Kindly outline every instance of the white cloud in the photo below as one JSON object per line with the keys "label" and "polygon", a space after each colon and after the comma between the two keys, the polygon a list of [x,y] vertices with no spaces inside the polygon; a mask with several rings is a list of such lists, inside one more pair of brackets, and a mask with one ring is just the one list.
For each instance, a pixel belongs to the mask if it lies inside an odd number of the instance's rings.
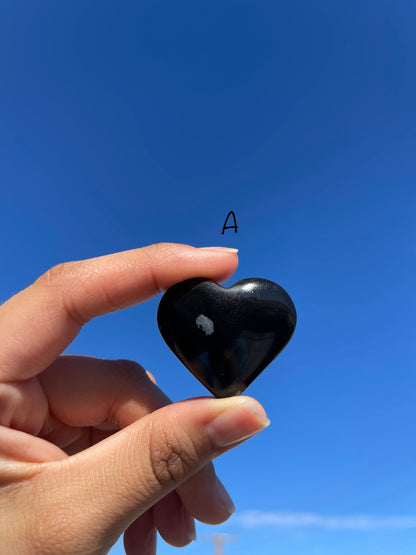
{"label": "white cloud", "polygon": [[247,528],[270,527],[309,527],[338,530],[368,530],[400,528],[403,529],[416,528],[416,516],[386,516],[364,515],[322,515],[314,513],[294,512],[275,512],[253,511],[246,511],[235,515],[233,521]]}

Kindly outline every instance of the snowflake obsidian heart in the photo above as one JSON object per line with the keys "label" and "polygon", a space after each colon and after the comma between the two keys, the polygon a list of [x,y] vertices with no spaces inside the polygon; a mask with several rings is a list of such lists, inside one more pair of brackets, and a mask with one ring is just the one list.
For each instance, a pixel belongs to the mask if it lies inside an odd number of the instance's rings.
{"label": "snowflake obsidian heart", "polygon": [[295,329],[297,317],[293,302],[285,290],[274,282],[259,278],[243,279],[227,289],[205,278],[194,278],[177,284],[168,289],[160,301],[157,317],[159,329],[166,343],[193,375],[216,397],[225,397],[241,394],[246,388],[282,350],[288,343]]}

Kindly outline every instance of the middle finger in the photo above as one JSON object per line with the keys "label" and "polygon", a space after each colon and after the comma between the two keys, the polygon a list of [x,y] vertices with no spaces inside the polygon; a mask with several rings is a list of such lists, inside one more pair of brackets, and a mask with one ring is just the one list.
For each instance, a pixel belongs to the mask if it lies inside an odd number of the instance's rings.
{"label": "middle finger", "polygon": [[76,427],[89,426],[102,427],[107,424],[111,427],[123,428],[149,413],[171,403],[170,399],[158,388],[154,381],[138,363],[127,360],[108,360],[82,356],[62,355],[38,377],[48,401],[50,412],[63,424]]}

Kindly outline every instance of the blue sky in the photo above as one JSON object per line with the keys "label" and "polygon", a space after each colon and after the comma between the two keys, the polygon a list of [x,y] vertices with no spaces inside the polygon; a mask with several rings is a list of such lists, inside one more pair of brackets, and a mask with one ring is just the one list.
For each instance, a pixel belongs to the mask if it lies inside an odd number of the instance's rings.
{"label": "blue sky", "polygon": [[[412,555],[416,554],[415,281],[415,146],[415,2],[409,1],[332,0],[171,2],[48,1],[27,2],[3,0],[0,4],[0,118],[0,233],[1,301],[7,299],[57,262],[91,257],[167,240],[201,246],[223,245],[240,248],[240,267],[228,284],[245,277],[263,277],[278,282],[290,293],[298,310],[298,326],[290,345],[246,391],[263,404],[272,422],[268,430],[217,460],[217,470],[236,503],[237,513],[227,524],[218,527],[198,526],[199,541],[182,551],[201,555],[214,552],[207,533],[230,533],[224,553],[306,555]],[[136,360],[156,375],[159,384],[173,400],[206,394],[201,385],[188,373],[163,342],[156,325],[158,299],[96,320],[87,325],[67,352]],[[220,232],[229,209],[235,212],[239,229]],[[160,541],[160,555],[178,552]],[[121,542],[110,553],[123,554]]]}

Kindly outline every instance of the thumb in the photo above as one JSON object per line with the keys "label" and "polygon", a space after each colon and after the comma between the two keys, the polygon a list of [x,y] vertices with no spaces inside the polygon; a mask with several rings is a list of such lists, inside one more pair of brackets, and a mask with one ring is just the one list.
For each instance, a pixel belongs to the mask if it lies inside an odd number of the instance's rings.
{"label": "thumb", "polygon": [[[54,484],[55,499],[48,505],[56,508],[57,503],[75,511],[70,517],[74,535],[79,540],[99,540],[103,547],[110,547],[128,526],[162,498],[198,471],[212,459],[252,436],[267,426],[269,422],[261,405],[249,397],[235,397],[224,399],[203,398],[187,400],[164,407],[144,417],[93,447],[68,459],[54,463],[39,476]],[[52,513],[47,520],[53,520]]]}

